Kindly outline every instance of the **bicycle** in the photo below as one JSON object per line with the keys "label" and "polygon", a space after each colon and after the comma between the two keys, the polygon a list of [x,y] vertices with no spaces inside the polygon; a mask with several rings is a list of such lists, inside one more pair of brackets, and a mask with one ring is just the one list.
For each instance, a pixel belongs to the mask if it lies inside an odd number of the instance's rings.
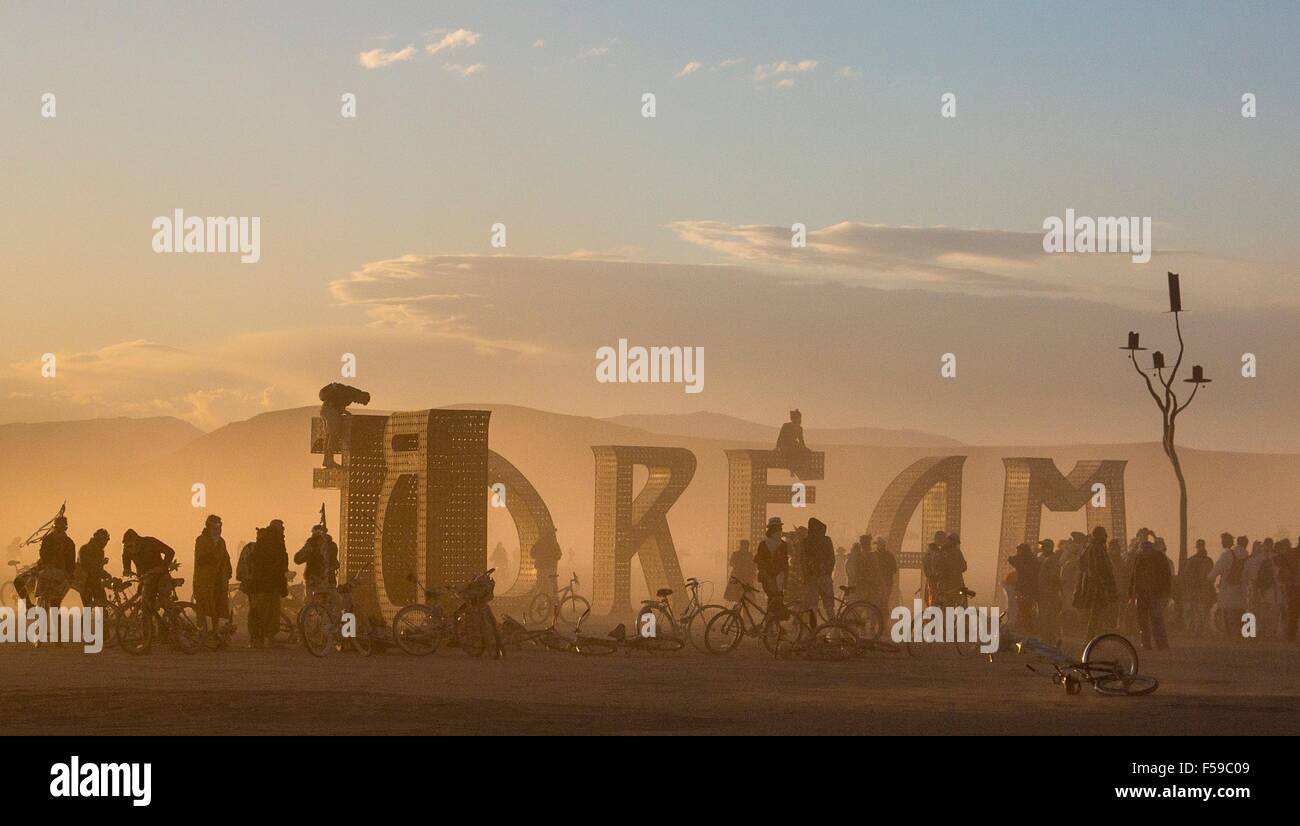
{"label": "bicycle", "polygon": [[[942,611],[949,607],[963,609],[968,607],[969,600],[975,596],[976,592],[964,587],[953,591],[937,594],[934,607],[938,608]],[[977,653],[980,645],[978,640],[966,639],[959,641],[944,641],[952,646],[954,651],[960,656]],[[918,640],[911,640],[902,644],[909,656],[915,657],[922,656],[922,652],[933,648],[937,643]],[[920,595],[920,589],[915,593]]]}
{"label": "bicycle", "polygon": [[1084,683],[1091,684],[1097,693],[1107,696],[1143,696],[1156,691],[1159,685],[1158,680],[1138,673],[1139,662],[1136,649],[1128,639],[1116,633],[1106,633],[1093,638],[1085,646],[1080,660],[1075,660],[1064,654],[1059,647],[1047,644],[1035,638],[1010,638],[1016,653],[1033,657],[1040,663],[1051,666],[1051,673],[1041,671],[1028,662],[1026,668],[1038,674],[1049,676],[1054,685],[1062,686],[1068,695],[1078,695]]}
{"label": "bicycle", "polygon": [[664,633],[668,636],[689,640],[693,647],[703,653],[707,653],[704,638],[704,632],[712,614],[728,610],[725,605],[713,604],[701,604],[699,594],[700,582],[692,576],[685,581],[689,596],[687,604],[680,616],[674,617],[668,597],[674,592],[670,589],[661,589],[657,592],[658,600],[644,600],[637,618],[637,628],[642,629],[645,615],[653,615],[656,634]]}
{"label": "bicycle", "polygon": [[859,653],[861,642],[851,627],[845,623],[833,620],[821,623],[815,630],[792,640],[778,638],[774,656],[784,659],[800,659],[830,661],[844,661]]}
{"label": "bicycle", "polygon": [[145,606],[143,585],[132,598],[125,603],[117,622],[117,635],[120,646],[130,654],[139,655],[150,651],[155,639],[170,643],[185,654],[196,654],[204,645],[203,634],[198,622],[197,611],[194,603],[175,600],[175,590],[186,581],[182,578],[174,578],[164,572],[158,575],[159,584],[152,605]]}
{"label": "bicycle", "polygon": [[[572,572],[570,584],[555,594],[540,589],[530,602],[524,616],[526,623],[539,624],[549,622],[553,626],[558,622],[575,626],[586,613],[590,611],[590,602],[575,592],[579,583],[576,572]],[[558,575],[551,575],[552,581],[558,583]]]}
{"label": "bicycle", "polygon": [[[454,592],[464,601],[448,616],[437,602],[445,593],[435,588],[422,589],[427,602],[404,606],[394,617],[392,631],[393,641],[406,653],[419,656],[433,654],[444,642],[462,649],[468,656],[479,657],[486,651],[487,641],[483,631],[483,623],[492,621],[486,603],[491,599],[495,584],[491,576],[496,568],[490,568]],[[408,574],[408,581],[419,584],[414,574]]]}
{"label": "bicycle", "polygon": [[[797,640],[801,638],[804,624],[788,610],[782,618],[774,617],[774,611],[760,607],[751,597],[758,590],[733,576],[730,581],[743,589],[741,599],[734,606],[715,615],[708,623],[705,630],[705,645],[709,653],[718,655],[730,653],[748,636],[759,636],[770,653],[776,654],[778,643],[783,639]],[[755,612],[759,618],[755,620]]]}
{"label": "bicycle", "polygon": [[8,560],[7,565],[13,568],[13,578],[0,585],[0,604],[16,610],[19,599],[25,599],[30,606],[36,604],[34,591],[35,587],[36,563],[24,567],[19,560]]}
{"label": "bicycle", "polygon": [[[297,621],[300,637],[305,648],[315,656],[323,658],[333,650],[340,649],[346,644],[362,656],[369,656],[377,647],[381,648],[391,641],[391,633],[385,629],[381,632],[375,626],[383,627],[368,616],[358,616],[354,610],[355,602],[353,594],[364,573],[372,568],[372,564],[366,564],[345,583],[315,593],[298,614]],[[344,615],[351,614],[356,625],[353,636],[343,636]]]}

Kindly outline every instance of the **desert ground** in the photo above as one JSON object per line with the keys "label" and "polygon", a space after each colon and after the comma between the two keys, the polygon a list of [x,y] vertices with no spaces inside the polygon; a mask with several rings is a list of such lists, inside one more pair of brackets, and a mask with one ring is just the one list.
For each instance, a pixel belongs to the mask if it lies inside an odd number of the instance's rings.
{"label": "desert ground", "polygon": [[747,639],[732,655],[717,657],[686,649],[674,654],[639,653],[594,657],[536,650],[510,651],[504,660],[474,659],[453,649],[417,659],[394,649],[367,658],[340,652],[319,660],[298,646],[256,651],[238,645],[226,651],[186,655],[166,648],[135,657],[114,648],[92,656],[75,647],[37,650],[24,645],[0,645],[0,730],[7,734],[587,734],[1040,734],[1300,734],[1300,648],[1278,642],[1181,642],[1168,652],[1142,652],[1141,670],[1160,679],[1160,689],[1149,697],[1113,698],[1085,690],[1075,697],[1027,670],[1021,656],[959,656],[947,648],[918,657],[876,653],[845,662],[788,661],[771,658],[757,640]]}

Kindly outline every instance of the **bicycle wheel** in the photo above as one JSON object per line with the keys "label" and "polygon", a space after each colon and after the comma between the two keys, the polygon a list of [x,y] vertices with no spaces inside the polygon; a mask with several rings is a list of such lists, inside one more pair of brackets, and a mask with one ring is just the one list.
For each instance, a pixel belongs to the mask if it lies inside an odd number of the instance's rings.
{"label": "bicycle wheel", "polygon": [[407,654],[421,656],[434,653],[442,642],[444,635],[444,623],[442,617],[427,605],[413,604],[403,607],[395,616],[393,622],[393,632],[394,642]]}
{"label": "bicycle wheel", "polygon": [[458,646],[468,655],[472,657],[481,657],[486,649],[486,645],[479,618],[469,611],[459,613],[456,617],[454,627]]}
{"label": "bicycle wheel", "polygon": [[356,632],[356,637],[349,640],[352,647],[358,654],[364,657],[369,657],[374,651],[374,642],[368,624],[359,620],[359,626]]}
{"label": "bicycle wheel", "polygon": [[1094,688],[1098,693],[1109,696],[1140,696],[1150,694],[1158,688],[1158,682],[1155,678],[1134,674],[1108,674],[1094,680]]}
{"label": "bicycle wheel", "polygon": [[141,610],[137,606],[122,614],[119,618],[117,624],[117,639],[120,646],[130,654],[139,655],[148,652],[151,646],[153,637],[153,624],[151,615]]}
{"label": "bicycle wheel", "polygon": [[281,608],[279,618],[279,626],[277,630],[272,636],[272,640],[296,645],[301,639],[298,626],[298,617],[289,608]]}
{"label": "bicycle wheel", "polygon": [[782,646],[790,645],[796,646],[804,642],[809,636],[811,631],[803,617],[791,610],[782,620],[765,620],[763,628],[763,643],[769,653],[776,655],[780,653]]}
{"label": "bicycle wheel", "polygon": [[321,606],[313,604],[304,607],[299,615],[301,626],[301,635],[303,644],[307,651],[316,657],[325,658],[334,647],[334,634],[333,623],[326,609]]}
{"label": "bicycle wheel", "polygon": [[695,614],[689,617],[686,622],[685,634],[692,647],[702,653],[709,653],[705,642],[705,632],[709,621],[718,613],[728,610],[726,606],[715,604],[703,605]]}
{"label": "bicycle wheel", "polygon": [[644,605],[639,612],[631,633],[640,635],[647,626],[646,615],[653,616],[653,631],[655,637],[663,635],[676,636],[676,622],[669,612],[661,605],[657,604]]}
{"label": "bicycle wheel", "polygon": [[639,646],[653,653],[671,653],[681,650],[686,644],[685,639],[669,634],[661,634],[654,637],[642,638]]}
{"label": "bicycle wheel", "polygon": [[853,656],[858,647],[858,638],[850,627],[839,622],[827,622],[820,625],[812,634],[807,646],[806,658],[830,661],[844,661]]}
{"label": "bicycle wheel", "polygon": [[883,620],[879,609],[873,604],[864,600],[859,600],[846,605],[836,619],[851,628],[860,641],[873,640],[878,639],[883,632],[884,628]]}
{"label": "bicycle wheel", "polygon": [[535,624],[550,623],[555,615],[555,599],[547,592],[538,592],[530,602],[524,613],[525,622]]}
{"label": "bicycle wheel", "polygon": [[590,603],[583,597],[573,594],[568,594],[558,605],[558,618],[560,622],[570,626],[577,626],[582,617],[590,611]]}
{"label": "bicycle wheel", "polygon": [[1129,640],[1119,634],[1107,633],[1095,637],[1086,644],[1082,657],[1082,661],[1088,671],[1095,677],[1111,674],[1130,676],[1137,674],[1139,663],[1137,651]]}
{"label": "bicycle wheel", "polygon": [[730,653],[739,645],[745,633],[744,622],[743,618],[738,611],[726,610],[713,617],[707,624],[704,637],[706,649],[711,654],[720,655]]}
{"label": "bicycle wheel", "polygon": [[178,602],[167,608],[166,613],[172,642],[182,652],[188,654],[195,654],[204,647],[203,633],[198,620],[197,608],[192,602]]}

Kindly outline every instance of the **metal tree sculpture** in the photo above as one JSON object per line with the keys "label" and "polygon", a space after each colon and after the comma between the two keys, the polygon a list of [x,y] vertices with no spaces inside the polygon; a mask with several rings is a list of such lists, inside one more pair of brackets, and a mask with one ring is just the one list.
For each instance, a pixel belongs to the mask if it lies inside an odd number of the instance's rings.
{"label": "metal tree sculpture", "polygon": [[[1193,365],[1191,377],[1182,381],[1193,384],[1193,389],[1185,402],[1181,402],[1173,389],[1184,354],[1184,345],[1179,318],[1182,309],[1178,274],[1170,272],[1168,276],[1170,304],[1170,311],[1173,315],[1179,348],[1175,361],[1167,376],[1163,352],[1153,351],[1153,365],[1149,373],[1138,366],[1135,352],[1147,349],[1139,346],[1139,333],[1129,332],[1127,346],[1120,349],[1129,351],[1129,357],[1135,369],[1143,379],[1151,396],[1162,412],[1162,441],[1163,449],[1171,464],[1179,486],[1179,544],[1178,567],[1180,571],[1187,558],[1188,500],[1186,481],[1175,446],[1176,421],[1179,414],[1190,405],[1200,386],[1212,381],[1203,377],[1202,365]],[[1163,394],[1157,392],[1152,381],[1153,374],[1163,390]]]}

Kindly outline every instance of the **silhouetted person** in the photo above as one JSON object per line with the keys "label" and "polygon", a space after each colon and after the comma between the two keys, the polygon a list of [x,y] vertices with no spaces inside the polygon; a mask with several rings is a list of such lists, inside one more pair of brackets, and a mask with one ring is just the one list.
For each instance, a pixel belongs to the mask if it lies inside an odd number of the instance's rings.
{"label": "silhouetted person", "polygon": [[146,607],[152,608],[155,603],[160,584],[164,577],[169,577],[170,566],[175,557],[175,551],[163,542],[151,536],[141,536],[133,529],[128,529],[123,536],[123,576],[130,576],[134,570],[139,575],[142,601]]}
{"label": "silhouetted person", "polygon": [[498,541],[495,546],[491,558],[491,565],[499,573],[504,574],[509,565],[509,554],[504,543]]}
{"label": "silhouetted person", "polygon": [[1300,625],[1300,545],[1293,546],[1289,539],[1281,539],[1277,545],[1278,561],[1278,576],[1284,601],[1284,613],[1282,625],[1283,635],[1287,641],[1294,642],[1297,638],[1297,630]]}
{"label": "silhouetted person", "polygon": [[834,618],[836,613],[833,577],[835,565],[835,553],[832,541],[827,534],[827,525],[816,518],[810,518],[808,525],[808,533],[803,545],[802,561],[807,607],[812,609],[812,620],[815,629],[817,622],[816,610],[820,601],[824,617],[829,620]]}
{"label": "silhouetted person", "polygon": [[538,539],[529,551],[537,574],[536,584],[537,590],[552,594],[556,592],[558,575],[558,564],[563,555],[562,549],[557,540],[557,531],[553,528],[547,528],[542,530]]}
{"label": "silhouetted person", "polygon": [[1048,642],[1054,642],[1059,638],[1062,597],[1062,585],[1058,552],[1052,539],[1042,539],[1039,543],[1040,550],[1038,578],[1038,605],[1037,632],[1042,639]]}
{"label": "silhouetted person", "polygon": [[936,585],[938,575],[936,564],[941,550],[947,543],[947,533],[941,530],[935,532],[932,540],[927,546],[921,557],[921,563],[924,585],[924,601],[927,606],[938,604],[938,593]]}
{"label": "silhouetted person", "polygon": [[862,598],[866,600],[882,611],[882,617],[887,617],[892,604],[891,594],[897,577],[897,561],[889,551],[885,537],[879,537],[874,540],[872,548],[866,555]]}
{"label": "silhouetted person", "polygon": [[1035,556],[1029,543],[1022,543],[1017,546],[1017,552],[1008,560],[1016,575],[1015,581],[1018,618],[1022,628],[1027,631],[1035,630],[1038,610],[1039,582],[1040,562]]}
{"label": "silhouetted person", "polygon": [[326,526],[318,523],[312,527],[311,534],[294,556],[293,563],[305,566],[303,574],[305,601],[311,601],[316,594],[331,593],[337,584],[337,572],[340,566],[338,558],[338,546],[328,533]]}
{"label": "silhouetted person", "polygon": [[847,585],[847,563],[848,551],[842,546],[838,546],[835,551],[835,562],[833,578],[834,586],[837,589]]}
{"label": "silhouetted person", "polygon": [[811,459],[812,451],[805,445],[801,413],[798,409],[790,411],[790,420],[783,424],[778,435],[776,450],[781,453],[789,467],[791,475],[800,476],[804,473]]}
{"label": "silhouetted person", "polygon": [[[729,560],[730,576],[749,586],[754,587],[757,575],[757,571],[751,551],[749,540],[741,540],[737,549],[731,556]],[[724,599],[733,603],[741,601],[744,590],[741,586],[736,584],[729,577],[727,586],[724,592]]]}
{"label": "silhouetted person", "polygon": [[105,591],[105,582],[109,576],[106,571],[107,559],[105,550],[110,538],[108,531],[102,528],[95,531],[90,540],[79,549],[75,574],[75,580],[79,589],[83,605],[89,607],[106,605],[108,601]]}
{"label": "silhouetted person", "polygon": [[1142,648],[1168,649],[1168,643],[1165,622],[1165,613],[1171,593],[1173,580],[1172,562],[1151,542],[1147,541],[1140,544],[1133,575],[1129,588],[1129,595],[1135,603]]}
{"label": "silhouetted person", "polygon": [[345,419],[351,415],[346,408],[353,403],[368,405],[371,397],[369,393],[348,385],[335,382],[322,387],[317,397],[322,401],[321,415],[325,423],[325,438],[323,466],[329,468],[338,467],[334,460],[334,454],[339,448],[345,428]]}
{"label": "silhouetted person", "polygon": [[1102,634],[1107,628],[1112,609],[1118,595],[1114,574],[1107,552],[1107,533],[1102,526],[1094,528],[1089,542],[1079,559],[1079,577],[1073,600],[1073,606],[1088,615],[1087,636],[1092,638]]}
{"label": "silhouetted person", "polygon": [[944,607],[962,605],[962,594],[966,589],[964,574],[967,569],[967,563],[960,547],[960,538],[957,533],[947,534],[943,545],[936,550],[932,562],[935,576],[934,589],[938,605]]}
{"label": "silhouetted person", "polygon": [[194,546],[193,599],[201,628],[206,632],[210,621],[214,633],[223,621],[229,621],[228,587],[232,572],[231,560],[222,532],[222,520],[214,514],[207,517],[204,529],[196,538]]}
{"label": "silhouetted person", "polygon": [[250,598],[249,621],[250,647],[261,648],[279,632],[280,601],[288,594],[287,584],[288,558],[284,537],[284,526],[280,520],[274,520],[265,528],[258,529],[256,541],[250,557],[250,569],[249,594]]}
{"label": "silhouetted person", "polygon": [[1236,538],[1235,547],[1228,547],[1222,552],[1211,571],[1209,579],[1212,583],[1218,581],[1218,603],[1223,616],[1225,634],[1230,638],[1241,639],[1242,621],[1247,602],[1245,568],[1249,554],[1247,550],[1248,537],[1243,535]]}
{"label": "silhouetted person", "polygon": [[865,585],[867,555],[870,551],[870,535],[862,535],[851,547],[845,562],[845,568],[846,584],[857,594],[862,596]]}
{"label": "silhouetted person", "polygon": [[1209,582],[1210,573],[1214,563],[1209,557],[1204,539],[1198,539],[1195,544],[1195,552],[1183,565],[1177,574],[1183,603],[1184,623],[1190,635],[1199,636],[1204,634],[1210,608],[1214,600],[1213,589]]}
{"label": "silhouetted person", "polygon": [[38,600],[42,607],[59,607],[72,582],[76,564],[76,545],[67,534],[68,523],[65,516],[56,516],[50,530],[41,540],[38,559],[38,571],[36,589]]}
{"label": "silhouetted person", "polygon": [[767,525],[765,537],[760,541],[754,559],[758,580],[767,598],[767,611],[775,620],[784,617],[784,591],[789,570],[789,546],[782,533],[783,523],[779,517],[771,517]]}
{"label": "silhouetted person", "polygon": [[1273,563],[1273,543],[1270,539],[1255,544],[1245,566],[1244,574],[1247,585],[1247,610],[1255,615],[1257,623],[1257,637],[1263,639],[1274,637],[1277,628],[1279,599],[1276,569]]}

